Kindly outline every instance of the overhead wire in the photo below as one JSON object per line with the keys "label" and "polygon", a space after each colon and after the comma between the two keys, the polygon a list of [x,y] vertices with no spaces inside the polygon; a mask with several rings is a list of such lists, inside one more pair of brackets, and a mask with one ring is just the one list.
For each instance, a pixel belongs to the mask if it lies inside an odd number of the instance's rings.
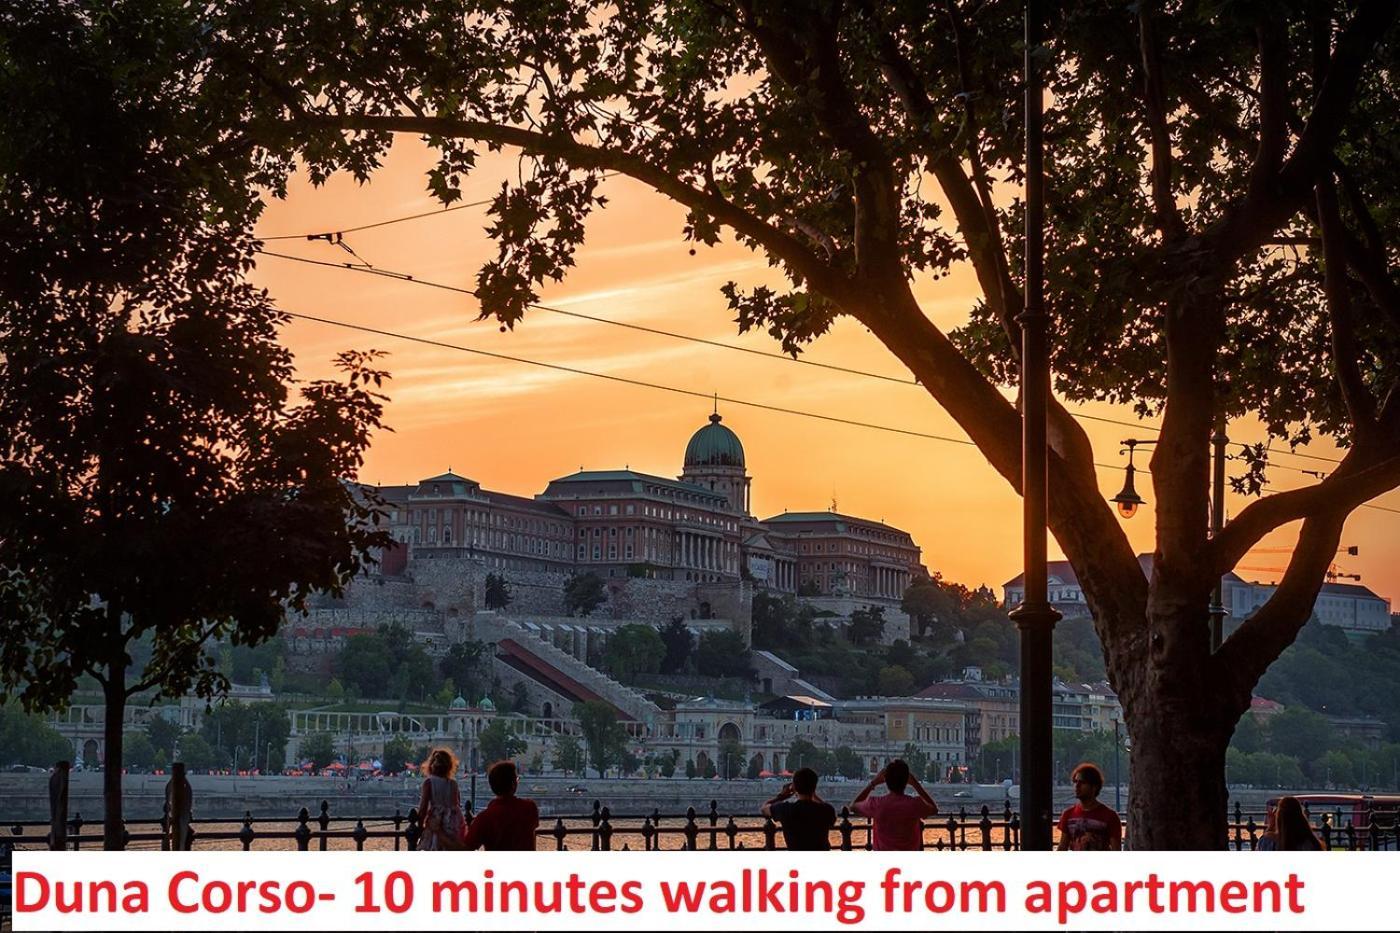
{"label": "overhead wire", "polygon": [[[563,316],[737,352],[787,363],[795,363],[825,370],[903,385],[921,386],[918,380],[803,358],[638,324],[611,319],[531,302],[530,308]],[[420,278],[410,274],[370,265],[355,253],[364,265],[313,259],[260,248],[259,253],[267,256],[306,264],[379,276],[477,298],[476,290]],[[1085,413],[1070,413],[1076,419],[1108,423],[1160,433],[1160,427],[1143,423],[1136,423]],[[1318,472],[1273,461],[1269,466],[1319,477]],[[1290,451],[1270,451],[1277,454],[1305,457],[1338,463],[1342,461],[1317,455]],[[1249,446],[1236,441],[1242,449]]]}
{"label": "overhead wire", "polygon": [[[971,440],[895,426],[864,421],[695,390],[589,370],[579,367],[543,361],[377,328],[297,312],[283,311],[289,317],[379,336],[511,362],[653,390],[832,423],[976,448],[976,443]],[[1102,469],[1119,470],[1121,465],[1094,461],[1094,466]],[[1400,510],[1366,503],[1363,507],[1400,514]],[[1150,471],[1140,468],[1138,472],[1150,476]]]}

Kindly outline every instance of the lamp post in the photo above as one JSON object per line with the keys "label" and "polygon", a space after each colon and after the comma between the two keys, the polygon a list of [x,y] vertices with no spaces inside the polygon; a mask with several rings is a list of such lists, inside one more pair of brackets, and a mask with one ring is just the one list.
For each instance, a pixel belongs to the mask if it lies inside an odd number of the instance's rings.
{"label": "lamp post", "polygon": [[[1224,524],[1224,495],[1226,450],[1229,442],[1223,418],[1218,418],[1211,440],[1213,451],[1210,529],[1212,538],[1219,536]],[[1121,516],[1130,520],[1145,501],[1135,489],[1134,453],[1137,446],[1151,446],[1157,442],[1152,439],[1127,439],[1122,442],[1123,450],[1128,456],[1123,490],[1109,500],[1115,503]],[[1223,640],[1223,619],[1228,613],[1223,604],[1223,576],[1215,583],[1208,612],[1209,616],[1208,630],[1211,654],[1218,650]]]}
{"label": "lamp post", "polygon": [[1048,851],[1052,848],[1051,809],[1053,804],[1051,702],[1053,627],[1062,615],[1049,604],[1047,573],[1048,462],[1046,428],[1050,378],[1044,307],[1044,242],[1043,81],[1041,71],[1043,0],[1027,0],[1025,11],[1026,155],[1025,170],[1025,294],[1023,308],[1017,319],[1021,327],[1022,476],[1025,590],[1022,604],[1009,613],[1020,631],[1021,804],[1023,823],[1023,849]]}
{"label": "lamp post", "polygon": [[1120,721],[1114,718],[1114,768],[1115,790],[1115,811],[1122,813],[1121,792],[1120,749],[1119,739],[1120,727]]}

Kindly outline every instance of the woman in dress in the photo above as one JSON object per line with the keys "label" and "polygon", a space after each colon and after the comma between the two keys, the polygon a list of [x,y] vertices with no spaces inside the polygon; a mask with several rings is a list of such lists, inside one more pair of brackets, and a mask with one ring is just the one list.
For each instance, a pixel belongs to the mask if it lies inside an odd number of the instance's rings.
{"label": "woman in dress", "polygon": [[420,851],[439,851],[461,849],[465,830],[465,823],[461,809],[458,785],[454,778],[459,763],[455,757],[447,748],[437,748],[432,751],[421,767],[424,776],[418,808],[422,830],[418,847]]}
{"label": "woman in dress", "polygon": [[1318,837],[1308,819],[1299,800],[1291,795],[1280,799],[1277,807],[1278,849],[1282,851],[1320,851],[1325,848],[1323,843]]}

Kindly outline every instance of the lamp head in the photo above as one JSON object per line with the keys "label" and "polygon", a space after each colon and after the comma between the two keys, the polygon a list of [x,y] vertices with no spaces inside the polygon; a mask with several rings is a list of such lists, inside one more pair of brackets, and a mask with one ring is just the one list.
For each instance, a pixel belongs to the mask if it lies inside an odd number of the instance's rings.
{"label": "lamp head", "polygon": [[1137,494],[1134,484],[1135,469],[1130,461],[1126,468],[1125,485],[1118,495],[1109,500],[1116,503],[1120,514],[1125,520],[1133,517],[1140,506],[1144,504],[1144,500]]}

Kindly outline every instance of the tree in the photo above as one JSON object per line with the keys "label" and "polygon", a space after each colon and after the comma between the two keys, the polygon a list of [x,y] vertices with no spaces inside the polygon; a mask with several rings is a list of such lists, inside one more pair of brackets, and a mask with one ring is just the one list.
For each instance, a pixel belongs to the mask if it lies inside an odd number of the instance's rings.
{"label": "tree", "polygon": [[747,750],[739,739],[734,737],[726,737],[720,740],[717,750],[717,760],[719,767],[719,776],[726,781],[739,777],[743,772],[748,759]]}
{"label": "tree", "polygon": [[457,687],[460,695],[468,699],[477,699],[482,695],[483,682],[489,667],[490,653],[485,642],[474,640],[468,640],[450,645],[446,653],[438,662],[440,675],[452,681]]}
{"label": "tree", "polygon": [[130,769],[148,770],[153,769],[158,763],[155,747],[145,732],[132,732],[124,735],[124,753],[125,763]]}
{"label": "tree", "polygon": [[660,760],[659,765],[659,769],[661,777],[666,778],[670,778],[674,776],[677,764],[677,759],[672,755],[663,755]]}
{"label": "tree", "polygon": [[490,763],[514,758],[524,752],[527,747],[526,741],[516,733],[509,722],[501,717],[491,721],[481,732],[478,737],[479,745],[483,761]]}
{"label": "tree", "polygon": [[574,717],[579,720],[584,742],[587,748],[589,759],[601,778],[605,769],[621,763],[627,739],[626,731],[617,718],[616,712],[610,704],[601,700],[590,700],[574,706]]}
{"label": "tree", "polygon": [[834,755],[817,747],[808,740],[799,738],[794,740],[785,758],[787,770],[795,771],[802,767],[812,768],[819,776],[833,775],[837,773]]}
{"label": "tree", "polygon": [[[287,613],[301,613],[312,592],[338,592],[391,538],[373,527],[381,511],[353,482],[371,433],[380,427],[382,374],[370,352],[340,354],[341,379],[305,381],[293,397],[293,360],[277,339],[286,316],[244,278],[256,255],[249,231],[259,211],[255,186],[263,156],[233,139],[242,105],[215,92],[192,49],[209,48],[209,24],[194,8],[144,6],[112,19],[82,6],[34,3],[8,8],[0,19],[6,127],[16,135],[0,157],[0,240],[11,245],[0,260],[0,674],[3,695],[31,710],[61,707],[85,673],[97,679],[105,699],[104,847],[121,849],[124,708],[135,694],[215,696],[227,681],[204,647],[215,641],[250,645],[273,636]],[[150,632],[152,658],[138,676],[130,669],[130,648]]]}
{"label": "tree", "polygon": [[833,763],[836,773],[850,779],[859,778],[866,774],[866,766],[860,755],[856,753],[848,746],[838,746],[834,753]]}
{"label": "tree", "polygon": [[487,609],[499,611],[507,607],[513,599],[508,585],[503,576],[492,573],[487,575],[484,584],[484,603]]}
{"label": "tree", "polygon": [[1272,716],[1268,728],[1270,750],[1303,761],[1312,761],[1331,747],[1332,729],[1324,716],[1300,707],[1290,707]]}
{"label": "tree", "polygon": [[281,637],[275,637],[256,645],[239,644],[231,647],[231,680],[238,683],[256,685],[263,674],[270,678],[278,663],[285,656],[285,645]]}
{"label": "tree", "polygon": [[512,687],[511,700],[512,712],[521,713],[528,713],[530,704],[529,697],[529,689],[524,680],[517,680]]}
{"label": "tree", "polygon": [[880,696],[895,697],[909,696],[914,686],[914,680],[912,674],[904,667],[900,665],[889,665],[880,669],[878,677],[878,691]]}
{"label": "tree", "polygon": [[657,630],[666,651],[660,665],[660,671],[664,674],[673,674],[683,672],[694,648],[695,642],[694,636],[683,618],[676,617],[664,626],[658,626]]}
{"label": "tree", "polygon": [[697,672],[703,675],[717,677],[736,677],[749,680],[753,675],[748,650],[740,633],[727,630],[707,631],[700,636],[695,654],[695,664]]}
{"label": "tree", "polygon": [[937,762],[931,762],[929,755],[913,743],[906,743],[900,756],[909,766],[912,774],[925,780],[934,781],[943,780]]}
{"label": "tree", "polygon": [[581,574],[574,574],[566,581],[564,591],[564,602],[567,614],[587,617],[607,600],[607,595],[603,580],[595,573],[589,572]]}
{"label": "tree", "polygon": [[413,743],[406,735],[395,735],[385,741],[381,758],[382,770],[388,773],[398,773],[404,771],[411,771],[415,766],[415,749]]}
{"label": "tree", "polygon": [[279,704],[269,703],[245,704],[238,701],[224,701],[205,717],[201,729],[201,735],[223,758],[249,768],[261,766],[279,772],[284,765],[286,744],[290,733],[290,725],[285,708]]}
{"label": "tree", "polygon": [[685,763],[684,772],[687,779],[694,779],[698,773],[697,768],[693,759],[688,759]]}
{"label": "tree", "polygon": [[941,574],[935,572],[932,577],[916,580],[906,589],[901,602],[901,610],[909,615],[916,628],[916,634],[921,637],[932,637],[941,642],[951,639],[953,630],[970,598],[970,592],[961,584],[943,581]]}
{"label": "tree", "polygon": [[39,716],[27,713],[10,704],[2,704],[0,708],[0,766],[20,764],[36,767],[52,767],[57,761],[73,761],[73,745]]}
{"label": "tree", "polygon": [[852,612],[848,629],[848,637],[853,644],[860,645],[868,645],[878,641],[883,632],[885,622],[882,607],[865,607]]}
{"label": "tree", "polygon": [[299,749],[300,760],[304,762],[309,761],[313,770],[320,770],[335,761],[337,757],[332,736],[327,733],[314,733],[302,739]]}
{"label": "tree", "polygon": [[[1400,308],[1390,257],[1400,221],[1388,63],[1394,54],[1393,3],[1231,5],[1201,16],[1169,16],[1153,6],[1073,2],[1057,7],[1045,53],[1050,190],[1045,305],[1056,331],[1055,387],[1064,400],[1130,402],[1165,417],[1151,466],[1156,530],[1154,573],[1147,578],[1099,489],[1090,439],[1057,400],[1051,405],[1050,525],[1083,586],[1135,744],[1130,823],[1141,848],[1223,848],[1226,843],[1224,749],[1256,683],[1305,622],[1352,509],[1400,483],[1400,393],[1394,393]],[[334,7],[300,10],[294,43],[279,13],[211,12],[199,33],[168,44],[200,65],[198,120],[180,143],[224,154],[220,177],[251,175],[276,192],[296,163],[318,178],[342,169],[364,177],[378,166],[395,132],[428,138],[440,156],[427,181],[444,204],[456,200],[480,150],[509,146],[521,152],[522,175],[491,203],[498,249],[477,273],[482,315],[513,327],[548,281],[572,266],[605,173],[624,174],[686,208],[685,238],[709,246],[727,234],[764,255],[788,278],[787,286],[727,284],[723,293],[742,330],[765,329],[795,354],[845,314],[869,330],[953,418],[1012,489],[1022,488],[1016,404],[998,389],[1014,380],[1025,289],[1021,251],[1020,8],[1013,4],[950,5],[948,16],[929,17],[927,4],[683,4],[595,9],[512,0],[468,15],[450,3],[375,23],[386,41],[347,60],[365,25]],[[1320,483],[1262,496],[1262,468],[1240,477],[1243,490],[1261,495],[1212,538],[1207,511],[1211,433],[1217,420],[1257,412],[1271,438],[1298,441],[1325,434],[1347,449],[1342,464]],[[1269,531],[1301,519],[1300,545],[1274,598],[1212,654],[1205,621],[1213,583]],[[968,325],[949,338],[920,307],[914,288],[968,261],[982,293]],[[14,42],[49,73],[83,73],[70,65],[86,46],[64,39],[53,56],[40,41]],[[3,99],[88,102],[90,94],[25,95],[23,83]],[[252,141],[248,161],[202,126]],[[63,166],[46,135],[35,131],[30,152]],[[161,55],[137,73],[178,65]]]}
{"label": "tree", "polygon": [[1010,777],[1015,770],[1019,744],[1019,736],[1011,736],[982,745],[977,760],[977,780],[986,783],[994,783]]}
{"label": "tree", "polygon": [[147,721],[146,734],[155,750],[156,765],[162,768],[166,767],[175,760],[183,730],[179,723],[160,715],[154,715]]}
{"label": "tree", "polygon": [[1267,734],[1254,715],[1242,717],[1232,739],[1232,746],[1242,752],[1252,754],[1264,751],[1267,740]]}
{"label": "tree", "polygon": [[585,763],[583,752],[578,740],[572,736],[565,735],[557,738],[554,743],[552,762],[553,767],[562,770],[569,775],[583,770]]}
{"label": "tree", "polygon": [[608,639],[605,656],[606,667],[613,676],[622,681],[629,682],[640,674],[652,674],[658,672],[666,655],[667,647],[660,634],[651,626],[640,624],[629,624],[617,628]]}
{"label": "tree", "polygon": [[358,689],[361,696],[380,698],[396,697],[402,699],[411,694],[421,699],[433,679],[433,665],[422,646],[415,641],[411,632],[403,626],[384,624],[372,633],[360,633],[348,637],[336,658],[335,665],[339,678],[347,687]]}
{"label": "tree", "polygon": [[791,599],[760,591],[754,596],[751,609],[753,646],[757,649],[785,650],[795,646],[794,617],[795,605]]}
{"label": "tree", "polygon": [[216,748],[197,733],[189,733],[181,741],[180,757],[191,772],[216,770],[228,767],[229,759],[220,749]]}

